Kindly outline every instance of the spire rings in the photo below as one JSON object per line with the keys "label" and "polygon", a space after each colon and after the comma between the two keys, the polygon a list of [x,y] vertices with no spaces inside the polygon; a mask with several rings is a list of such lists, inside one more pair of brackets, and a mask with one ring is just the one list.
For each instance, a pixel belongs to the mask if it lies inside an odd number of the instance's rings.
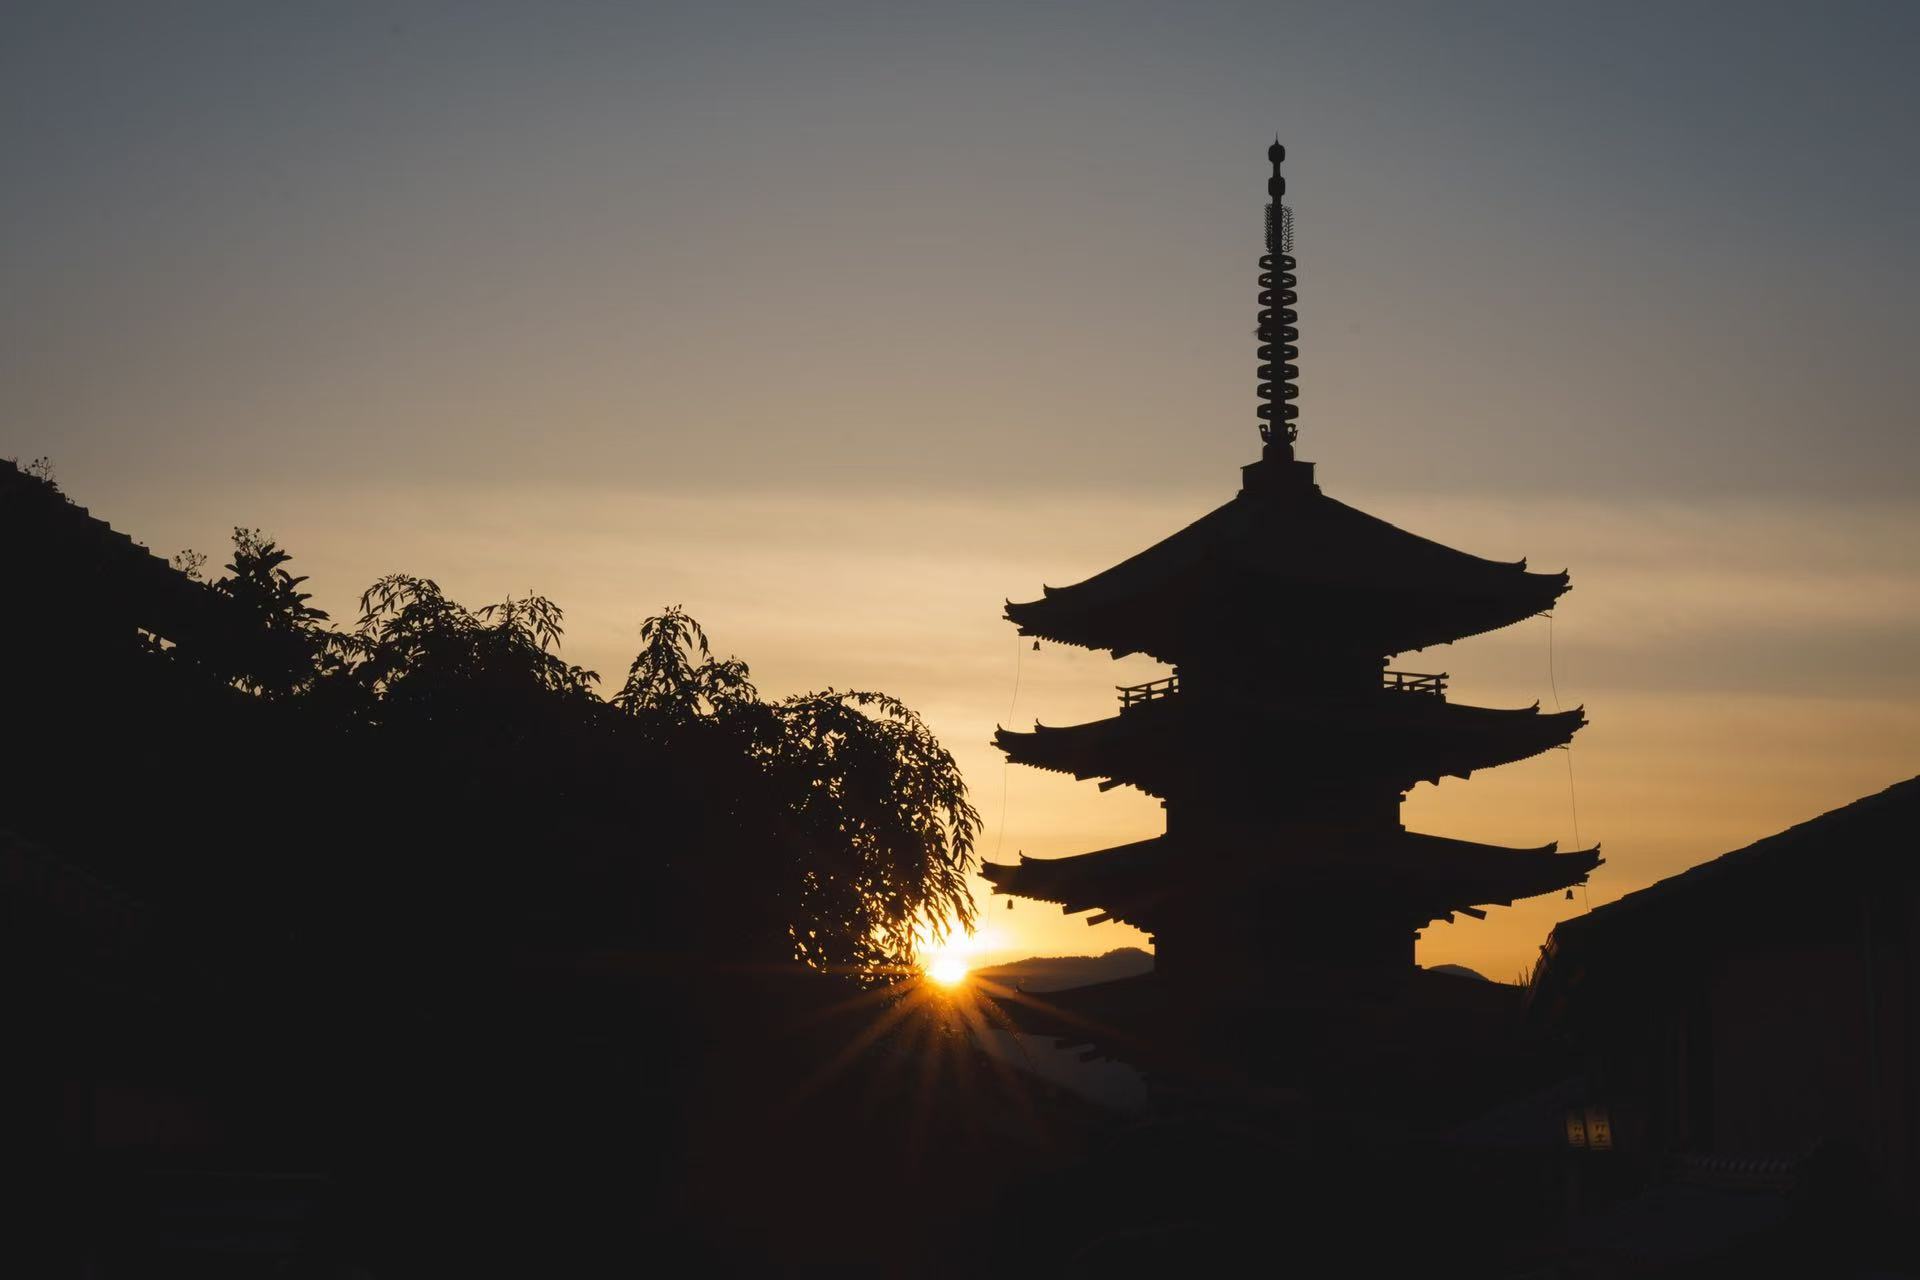
{"label": "spire rings", "polygon": [[1297,437],[1298,365],[1297,329],[1295,260],[1288,251],[1292,246],[1290,211],[1282,205],[1269,209],[1269,247],[1282,250],[1263,255],[1260,260],[1257,356],[1259,360],[1257,394],[1261,402],[1256,411],[1263,443],[1293,443]]}

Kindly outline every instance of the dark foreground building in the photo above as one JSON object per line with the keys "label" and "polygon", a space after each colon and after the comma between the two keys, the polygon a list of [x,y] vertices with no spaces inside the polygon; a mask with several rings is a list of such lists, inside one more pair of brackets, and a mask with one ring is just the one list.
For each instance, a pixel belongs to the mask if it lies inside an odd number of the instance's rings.
{"label": "dark foreground building", "polygon": [[1920,820],[1919,777],[1688,870],[1556,927],[1546,944],[1531,995],[1531,1018],[1564,1038],[1585,1065],[1587,1094],[1609,1116],[1619,1160],[1643,1166],[1649,1178],[1775,1198],[1782,1214],[1796,1196],[1832,1194],[1907,1217],[1920,1210],[1920,1047],[1920,869],[1912,859]]}
{"label": "dark foreground building", "polygon": [[1566,744],[1585,721],[1581,710],[1488,709],[1449,701],[1445,675],[1387,670],[1392,656],[1502,628],[1551,609],[1569,578],[1472,556],[1407,532],[1326,496],[1294,452],[1297,339],[1291,229],[1277,142],[1260,282],[1261,459],[1245,467],[1240,492],[1222,507],[1114,568],[1005,611],[1023,635],[1124,655],[1143,653],[1174,667],[1169,677],[1121,690],[1118,715],[1091,723],[996,735],[1010,760],[1115,785],[1133,785],[1164,801],[1166,834],[1150,840],[1070,857],[985,867],[994,890],[1129,922],[1153,935],[1160,981],[1193,998],[1238,1000],[1322,973],[1391,977],[1412,973],[1414,940],[1428,923],[1580,884],[1600,861],[1597,849],[1507,848],[1406,830],[1398,811],[1412,786],[1514,762]]}

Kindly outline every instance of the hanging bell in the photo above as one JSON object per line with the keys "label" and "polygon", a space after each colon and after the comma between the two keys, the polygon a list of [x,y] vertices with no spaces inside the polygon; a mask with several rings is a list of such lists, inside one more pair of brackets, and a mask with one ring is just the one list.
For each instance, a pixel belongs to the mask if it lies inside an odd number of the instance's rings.
{"label": "hanging bell", "polygon": [[1040,651],[1041,646],[1039,641],[1035,640],[1032,645],[1032,651]]}
{"label": "hanging bell", "polygon": [[1574,900],[1575,896],[1574,892],[1572,888],[1568,888],[1565,892],[1565,899],[1569,901]]}

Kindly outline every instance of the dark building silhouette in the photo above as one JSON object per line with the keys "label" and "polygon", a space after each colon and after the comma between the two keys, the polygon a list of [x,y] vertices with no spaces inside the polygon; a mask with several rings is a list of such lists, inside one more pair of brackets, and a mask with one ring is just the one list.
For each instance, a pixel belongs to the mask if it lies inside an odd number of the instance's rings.
{"label": "dark building silhouette", "polygon": [[1916,1011],[1920,1011],[1920,876],[1911,857],[1920,816],[1919,777],[1687,870],[1554,928],[1530,993],[1531,1020],[1564,1036],[1583,1062],[1590,1099],[1610,1113],[1617,1147],[1627,1160],[1670,1162],[1670,1178],[1788,1192],[1852,1162],[1889,1206],[1910,1214],[1920,1207],[1920,1071],[1916,1071]]}
{"label": "dark building silhouette", "polygon": [[206,646],[229,643],[240,624],[227,600],[61,494],[55,486],[22,470],[14,461],[0,459],[0,560],[7,587],[23,608],[22,620],[39,619],[58,628],[57,636],[28,626],[0,630],[0,655],[16,661],[10,670],[39,669],[44,675],[48,661],[59,662],[59,674],[96,672],[101,661],[112,663],[116,678],[129,657],[151,645],[193,642]]}
{"label": "dark building silhouette", "polygon": [[984,867],[996,891],[1130,922],[1154,936],[1159,979],[1174,989],[1216,997],[1274,988],[1305,972],[1396,974],[1413,970],[1413,942],[1428,923],[1580,884],[1599,862],[1598,849],[1506,848],[1405,830],[1400,803],[1415,782],[1467,776],[1569,743],[1584,713],[1474,707],[1448,701],[1445,676],[1387,669],[1392,656],[1506,627],[1552,608],[1569,577],[1479,558],[1419,537],[1326,496],[1294,452],[1297,342],[1292,225],[1276,142],[1260,280],[1261,459],[1245,467],[1239,494],[1190,526],[1096,576],[1005,609],[1021,634],[1124,656],[1141,652],[1175,668],[1169,677],[1121,690],[1118,714],[1092,723],[996,734],[1011,761],[1147,791],[1164,802],[1166,833],[1149,840],[1069,857]]}

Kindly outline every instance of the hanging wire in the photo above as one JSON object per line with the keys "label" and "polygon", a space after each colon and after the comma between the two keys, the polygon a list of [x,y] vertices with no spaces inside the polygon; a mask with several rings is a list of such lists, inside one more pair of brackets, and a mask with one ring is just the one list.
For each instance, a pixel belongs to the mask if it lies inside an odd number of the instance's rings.
{"label": "hanging wire", "polygon": [[[1570,740],[1563,748],[1567,762],[1570,814],[1572,826],[1574,847],[1577,851],[1582,847],[1580,842],[1572,746]],[[1554,612],[1550,609],[1545,615],[1547,621],[1549,681],[1556,712],[1561,712],[1563,708],[1557,688],[1556,663],[1554,639]],[[1584,910],[1592,910],[1588,901],[1587,884],[1583,879],[1580,886]]]}
{"label": "hanging wire", "polygon": [[[1006,832],[1009,793],[1010,759],[1003,754],[1002,789],[1002,802],[998,835],[996,840],[994,861],[999,863]],[[1007,720],[1008,725],[1012,726],[1019,693],[1024,645],[1023,638],[1016,630],[1015,637],[1016,662]]]}

